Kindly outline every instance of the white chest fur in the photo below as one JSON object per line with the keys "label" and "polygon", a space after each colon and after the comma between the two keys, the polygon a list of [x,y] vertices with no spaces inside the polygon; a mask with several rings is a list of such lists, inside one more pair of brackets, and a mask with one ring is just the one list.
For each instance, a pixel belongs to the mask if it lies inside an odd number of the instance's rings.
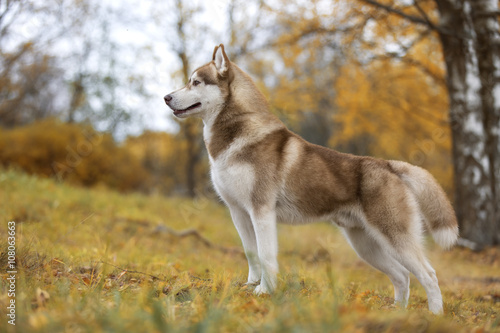
{"label": "white chest fur", "polygon": [[211,170],[211,176],[214,187],[222,199],[228,204],[236,204],[249,210],[251,203],[251,194],[253,190],[255,177],[254,169],[249,163],[229,163],[228,159],[218,158],[215,162],[210,158]]}
{"label": "white chest fur", "polygon": [[[209,155],[211,170],[211,177],[215,189],[222,199],[229,205],[235,204],[248,210],[251,208],[251,200],[256,178],[254,165],[237,159],[235,156],[246,148],[250,144],[262,139],[267,133],[273,130],[273,128],[266,129],[262,128],[250,137],[241,136],[237,138],[222,152],[217,156],[215,160]],[[204,139],[208,147],[212,138],[212,133],[209,124],[205,123],[204,132]]]}
{"label": "white chest fur", "polygon": [[[268,124],[264,124],[251,118],[246,124],[248,131],[252,135],[243,135],[236,138],[230,143],[228,147],[224,150],[214,159],[209,155],[212,181],[216,190],[223,200],[228,204],[237,204],[248,211],[251,209],[251,201],[256,179],[255,166],[250,163],[239,160],[236,156],[242,152],[249,146],[264,139],[269,134],[281,127],[280,123]],[[204,140],[208,148],[213,137],[212,128],[212,119],[205,121],[204,132]]]}

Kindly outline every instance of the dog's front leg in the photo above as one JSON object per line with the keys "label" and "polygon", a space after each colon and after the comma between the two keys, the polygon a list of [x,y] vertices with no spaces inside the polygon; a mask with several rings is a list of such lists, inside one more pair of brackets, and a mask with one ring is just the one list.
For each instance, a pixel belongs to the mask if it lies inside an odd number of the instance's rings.
{"label": "dog's front leg", "polygon": [[256,237],[250,216],[245,210],[236,205],[230,205],[229,207],[232,219],[241,239],[248,262],[249,270],[247,284],[254,284],[259,282],[261,275],[261,268],[258,256],[258,251]]}
{"label": "dog's front leg", "polygon": [[277,283],[278,264],[277,260],[278,248],[276,218],[276,214],[274,210],[268,210],[266,211],[260,211],[252,213],[252,218],[253,226],[255,231],[258,249],[258,254],[262,270],[261,281],[254,291],[255,294],[272,293],[276,287]]}

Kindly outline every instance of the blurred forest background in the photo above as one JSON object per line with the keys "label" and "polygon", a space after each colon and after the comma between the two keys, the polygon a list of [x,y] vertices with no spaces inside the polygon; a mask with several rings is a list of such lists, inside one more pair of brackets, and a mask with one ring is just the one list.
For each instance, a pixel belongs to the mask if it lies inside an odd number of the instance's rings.
{"label": "blurred forest background", "polygon": [[500,77],[499,0],[478,1],[424,0],[356,0],[294,0],[160,1],[62,0],[56,1],[0,0],[0,165],[80,185],[176,196],[212,195],[200,119],[177,122],[162,101],[165,94],[184,85],[193,69],[209,61],[215,44],[224,43],[229,57],[252,76],[270,101],[271,109],[293,130],[311,142],[349,153],[401,160],[426,168],[438,179],[455,204],[463,238],[478,247],[500,244]]}

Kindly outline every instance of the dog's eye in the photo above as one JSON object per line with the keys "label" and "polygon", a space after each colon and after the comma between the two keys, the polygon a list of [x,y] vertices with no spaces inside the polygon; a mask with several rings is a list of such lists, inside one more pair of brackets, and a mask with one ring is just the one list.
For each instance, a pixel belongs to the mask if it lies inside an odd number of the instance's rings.
{"label": "dog's eye", "polygon": [[194,80],[193,83],[194,86],[196,86],[200,84],[201,82],[197,80]]}

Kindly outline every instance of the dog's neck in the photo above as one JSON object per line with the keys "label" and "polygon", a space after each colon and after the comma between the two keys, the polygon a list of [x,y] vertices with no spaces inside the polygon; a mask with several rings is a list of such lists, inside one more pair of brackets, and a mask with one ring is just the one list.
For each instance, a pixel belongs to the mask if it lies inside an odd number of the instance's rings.
{"label": "dog's neck", "polygon": [[226,149],[236,137],[258,135],[262,128],[268,128],[272,127],[281,128],[285,125],[274,115],[269,110],[269,106],[263,94],[259,91],[257,87],[249,76],[233,63],[231,63],[232,79],[229,85],[229,92],[226,101],[219,105],[214,105],[211,112],[207,112],[203,115],[204,129],[204,140],[209,153],[213,158],[222,149]]}

